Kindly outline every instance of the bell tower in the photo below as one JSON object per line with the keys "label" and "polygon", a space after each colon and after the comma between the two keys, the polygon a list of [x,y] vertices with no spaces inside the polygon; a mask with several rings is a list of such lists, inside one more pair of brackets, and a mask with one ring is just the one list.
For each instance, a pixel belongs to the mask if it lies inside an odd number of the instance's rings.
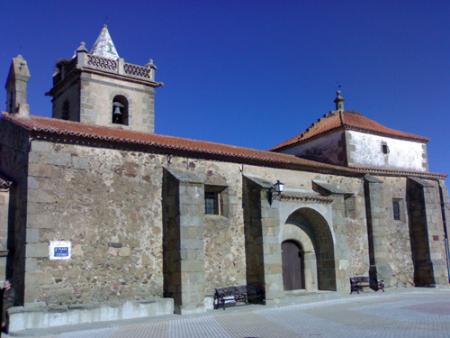
{"label": "bell tower", "polygon": [[156,67],[151,59],[146,65],[138,65],[129,63],[119,56],[106,24],[101,31],[91,50],[87,50],[84,42],[82,42],[71,59],[60,60],[56,65],[56,70],[53,76],[53,88],[46,94],[52,97],[53,117],[57,118],[85,123],[151,133],[154,133],[154,102],[155,88],[160,87],[161,83],[155,80]]}

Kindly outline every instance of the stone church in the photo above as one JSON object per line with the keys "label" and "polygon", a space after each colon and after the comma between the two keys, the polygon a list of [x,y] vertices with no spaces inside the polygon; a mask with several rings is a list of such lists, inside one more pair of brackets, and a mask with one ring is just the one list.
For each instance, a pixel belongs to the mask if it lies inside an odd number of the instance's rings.
{"label": "stone church", "polygon": [[52,119],[33,115],[27,102],[27,83],[31,76],[27,61],[20,55],[13,59],[6,83],[7,105],[0,121],[0,266],[5,277],[12,280],[18,294],[18,307],[11,309],[13,330],[170,313],[195,313],[212,309],[211,299],[215,288],[242,285],[254,286],[263,292],[264,303],[276,303],[293,293],[323,290],[349,293],[349,277],[370,274],[371,278],[384,280],[386,287],[443,286],[449,283],[448,264],[447,222],[450,216],[446,175],[430,172],[427,154],[428,138],[388,128],[357,112],[345,110],[343,95],[338,90],[334,110],[323,115],[302,132],[266,151],[156,134],[154,130],[154,94],[161,83],[156,80],[156,67],[152,61],[144,65],[129,64],[118,53],[105,26],[90,51],[81,43],[74,56],[57,62],[52,87],[47,94],[52,98]]}

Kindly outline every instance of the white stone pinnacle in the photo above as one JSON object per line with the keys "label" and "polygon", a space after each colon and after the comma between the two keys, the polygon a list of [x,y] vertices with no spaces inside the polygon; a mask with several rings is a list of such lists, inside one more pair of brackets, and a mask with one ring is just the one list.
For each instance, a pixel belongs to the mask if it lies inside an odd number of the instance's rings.
{"label": "white stone pinnacle", "polygon": [[110,35],[108,29],[106,25],[104,25],[90,52],[91,54],[107,58],[114,59],[118,59],[119,57],[117,51]]}

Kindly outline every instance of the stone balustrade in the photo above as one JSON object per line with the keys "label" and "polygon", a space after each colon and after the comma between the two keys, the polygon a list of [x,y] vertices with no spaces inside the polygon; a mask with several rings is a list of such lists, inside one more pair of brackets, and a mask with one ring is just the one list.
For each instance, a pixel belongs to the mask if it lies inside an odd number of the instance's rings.
{"label": "stone balustrade", "polygon": [[84,52],[80,52],[82,53],[77,53],[77,68],[88,68],[98,70],[105,72],[128,76],[138,79],[150,81],[155,81],[155,66],[151,63],[144,66],[137,65],[129,63],[126,63],[124,59],[120,58],[116,60],[95,55]]}

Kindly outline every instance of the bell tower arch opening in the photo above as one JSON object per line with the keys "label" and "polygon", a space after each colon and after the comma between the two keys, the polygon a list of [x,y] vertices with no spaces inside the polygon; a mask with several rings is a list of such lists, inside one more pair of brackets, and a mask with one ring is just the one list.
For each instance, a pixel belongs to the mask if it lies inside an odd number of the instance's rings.
{"label": "bell tower arch opening", "polygon": [[128,101],[125,96],[121,95],[116,95],[113,100],[112,105],[112,123],[117,124],[128,125],[129,121],[129,114],[128,110],[129,108]]}
{"label": "bell tower arch opening", "polygon": [[[322,290],[336,290],[336,275],[333,237],[328,224],[324,217],[318,212],[311,208],[300,208],[293,212],[287,219],[284,226],[286,228],[294,226],[300,228],[301,232],[305,234],[304,238],[291,235],[285,232],[284,241],[282,242],[283,276],[296,279],[300,278],[300,282],[293,281],[295,289],[301,289],[305,288],[305,279],[313,279],[316,277],[310,277],[317,273],[317,289]],[[312,245],[313,248],[309,250],[315,254],[315,260],[307,259],[311,265],[305,264],[305,251],[302,249]],[[285,284],[285,290],[290,290],[291,284]],[[297,244],[297,254],[295,246]]]}

